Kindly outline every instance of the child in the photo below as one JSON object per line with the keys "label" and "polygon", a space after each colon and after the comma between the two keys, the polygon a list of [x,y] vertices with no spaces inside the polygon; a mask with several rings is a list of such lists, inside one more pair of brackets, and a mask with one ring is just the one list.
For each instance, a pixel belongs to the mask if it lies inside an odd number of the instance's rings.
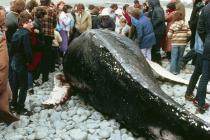
{"label": "child", "polygon": [[[33,27],[32,21],[32,17],[24,12],[21,12],[19,16],[19,28],[14,34],[12,38],[12,42],[11,55],[12,55],[11,66],[13,73],[13,77],[11,85],[13,94],[12,104],[14,108],[18,114],[27,113],[24,115],[30,115],[28,111],[24,108],[24,104],[26,99],[28,86],[28,74],[27,65],[31,63],[32,62],[32,58],[31,39],[30,34],[31,30]],[[19,90],[19,95],[18,93]]]}
{"label": "child", "polygon": [[168,34],[167,34],[169,39],[170,37],[172,44],[171,61],[170,72],[171,72],[176,75],[180,73],[180,66],[181,60],[183,56],[185,49],[185,45],[186,47],[188,38],[191,34],[191,32],[189,28],[182,19],[182,13],[178,12],[176,12],[173,19],[174,21],[174,23],[170,26]]}
{"label": "child", "polygon": [[127,23],[127,20],[125,18],[121,18],[120,20],[120,24],[121,26],[119,34],[123,35],[124,36],[128,36],[128,35],[130,31],[130,27]]}
{"label": "child", "polygon": [[52,44],[53,50],[54,48],[56,62],[55,63],[59,65],[61,61],[60,62],[59,51],[60,45],[62,41],[62,38],[59,32],[55,29],[54,32],[54,38],[52,42]]}

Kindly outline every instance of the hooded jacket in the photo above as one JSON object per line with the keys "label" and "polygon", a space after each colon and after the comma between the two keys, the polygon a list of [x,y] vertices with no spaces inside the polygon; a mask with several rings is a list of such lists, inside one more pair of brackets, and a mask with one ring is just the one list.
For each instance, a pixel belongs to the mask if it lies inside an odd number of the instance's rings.
{"label": "hooded jacket", "polygon": [[27,66],[25,65],[31,63],[32,59],[32,55],[31,40],[30,31],[25,28],[20,28],[20,29],[16,31],[12,38],[12,46],[11,50],[12,60],[13,66],[16,66],[17,69],[20,66]]}
{"label": "hooded jacket", "polygon": [[153,27],[155,35],[159,35],[157,34],[163,35],[165,32],[166,27],[165,22],[165,16],[163,8],[160,5],[160,1],[158,0],[148,0],[148,2],[150,6],[150,8],[151,8],[149,13],[148,15],[151,20]]}

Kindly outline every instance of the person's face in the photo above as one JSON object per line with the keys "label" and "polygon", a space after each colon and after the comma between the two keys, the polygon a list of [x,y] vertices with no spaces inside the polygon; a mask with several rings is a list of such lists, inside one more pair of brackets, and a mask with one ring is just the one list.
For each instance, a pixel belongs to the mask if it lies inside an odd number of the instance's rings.
{"label": "person's face", "polygon": [[63,10],[64,4],[65,3],[61,3],[58,7],[59,10]]}
{"label": "person's face", "polygon": [[120,22],[120,25],[123,27],[125,27],[126,23],[122,22]]}
{"label": "person's face", "polygon": [[4,10],[0,10],[0,27],[4,26],[5,24],[5,11]]}
{"label": "person's face", "polygon": [[176,0],[171,0],[172,3],[176,2]]}
{"label": "person's face", "polygon": [[78,10],[79,15],[80,13],[81,15],[84,11],[84,9],[80,8]]}
{"label": "person's face", "polygon": [[31,31],[31,30],[33,27],[33,23],[31,19],[30,18],[28,22],[23,24],[23,27],[26,28]]}

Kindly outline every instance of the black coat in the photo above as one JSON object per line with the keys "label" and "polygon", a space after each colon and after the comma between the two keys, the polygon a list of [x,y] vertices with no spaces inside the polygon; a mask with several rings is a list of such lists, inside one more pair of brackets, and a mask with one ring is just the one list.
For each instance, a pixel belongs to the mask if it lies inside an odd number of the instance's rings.
{"label": "black coat", "polygon": [[151,20],[153,27],[155,35],[161,35],[165,34],[166,27],[165,22],[165,16],[163,8],[160,5],[160,1],[158,0],[148,0],[149,5],[151,9],[150,10],[148,15]]}
{"label": "black coat", "polygon": [[200,36],[204,43],[204,50],[203,55],[204,59],[209,60],[210,62],[210,3],[208,4],[203,8],[199,18],[198,25],[197,29]]}

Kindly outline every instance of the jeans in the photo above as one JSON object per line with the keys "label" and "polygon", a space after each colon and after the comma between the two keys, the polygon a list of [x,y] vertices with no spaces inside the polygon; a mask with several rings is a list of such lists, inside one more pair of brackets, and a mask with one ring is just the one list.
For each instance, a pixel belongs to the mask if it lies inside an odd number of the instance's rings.
{"label": "jeans", "polygon": [[28,89],[32,89],[33,87],[33,74],[30,72],[28,72]]}
{"label": "jeans", "polygon": [[189,84],[187,88],[186,95],[190,96],[191,95],[192,95],[195,88],[196,84],[199,79],[200,76],[202,72],[202,55],[199,53],[196,54],[196,59],[195,68],[191,76]]}
{"label": "jeans", "polygon": [[206,60],[203,60],[202,72],[202,76],[201,76],[197,91],[198,103],[199,106],[202,107],[205,105],[205,101],[206,95],[207,85],[209,80],[210,72],[210,61]]}
{"label": "jeans", "polygon": [[[11,84],[12,94],[13,92],[12,104],[16,105],[16,104],[21,108],[25,107],[24,106],[25,100],[26,100],[28,85],[28,73],[26,67],[27,66],[22,65],[19,63],[14,62],[13,64],[13,61],[11,65],[12,69],[12,80],[10,84]],[[19,90],[19,95],[18,93]]]}
{"label": "jeans", "polygon": [[170,72],[174,73],[175,74],[179,74],[181,69],[180,66],[183,55],[185,50],[185,46],[172,45],[174,46],[172,46],[171,57],[171,61]]}

